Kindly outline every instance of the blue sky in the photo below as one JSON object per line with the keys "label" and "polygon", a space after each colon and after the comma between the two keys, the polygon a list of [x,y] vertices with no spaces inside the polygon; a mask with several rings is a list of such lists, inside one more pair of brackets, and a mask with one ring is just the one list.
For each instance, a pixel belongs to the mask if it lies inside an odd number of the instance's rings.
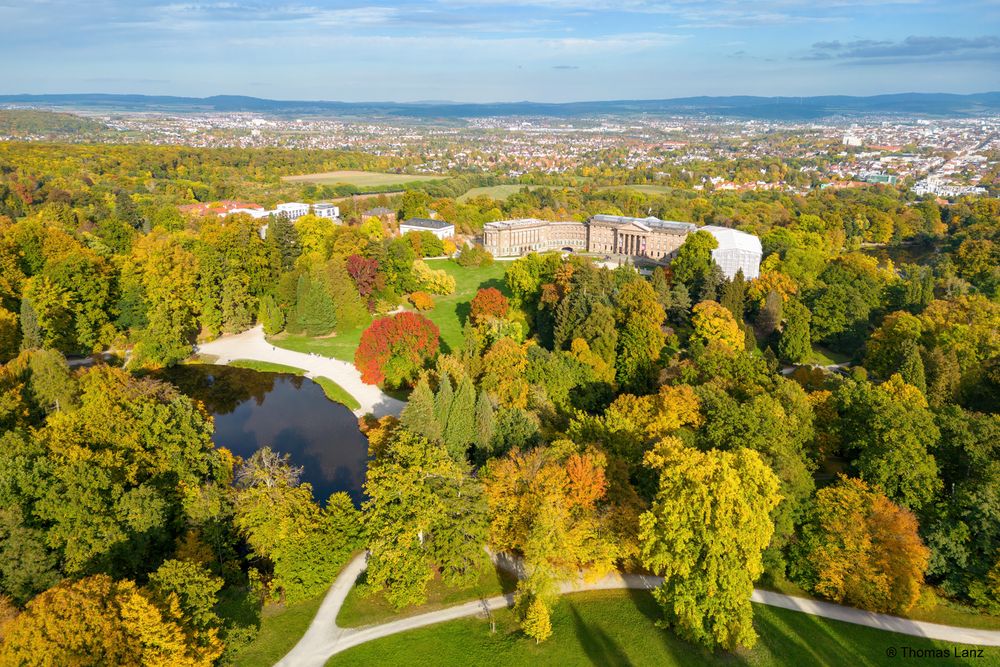
{"label": "blue sky", "polygon": [[329,0],[162,2],[150,0],[0,0],[0,93],[104,92],[188,95],[241,94],[270,98],[363,101],[560,101],[744,94],[765,95],[871,94],[898,92],[978,92],[1000,89],[1000,1],[996,0],[506,0],[411,0],[394,2]]}

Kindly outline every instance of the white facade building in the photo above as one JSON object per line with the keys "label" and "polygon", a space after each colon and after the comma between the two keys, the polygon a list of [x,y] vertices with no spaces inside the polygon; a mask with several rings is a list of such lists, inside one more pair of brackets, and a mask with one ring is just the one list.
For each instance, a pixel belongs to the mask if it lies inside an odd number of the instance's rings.
{"label": "white facade building", "polygon": [[760,263],[762,258],[762,244],[757,236],[725,227],[708,225],[699,228],[699,230],[708,232],[715,237],[718,243],[718,247],[712,251],[713,260],[722,269],[723,273],[728,279],[732,279],[741,268],[746,281],[759,278]]}
{"label": "white facade building", "polygon": [[319,217],[337,220],[340,218],[340,212],[339,207],[330,203],[323,202],[319,202],[312,205],[313,214]]}
{"label": "white facade building", "polygon": [[419,218],[411,218],[399,224],[399,231],[400,235],[404,235],[409,232],[418,232],[429,231],[442,240],[455,236],[455,229],[454,225],[442,220],[438,220]]}
{"label": "white facade building", "polygon": [[275,211],[273,213],[291,220],[295,220],[309,213],[310,208],[309,204],[294,202],[278,204]]}

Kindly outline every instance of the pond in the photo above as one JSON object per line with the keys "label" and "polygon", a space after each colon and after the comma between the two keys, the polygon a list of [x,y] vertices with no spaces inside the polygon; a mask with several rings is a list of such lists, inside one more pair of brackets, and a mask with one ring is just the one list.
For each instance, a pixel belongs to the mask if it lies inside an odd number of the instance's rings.
{"label": "pond", "polygon": [[262,372],[225,366],[194,364],[165,369],[156,375],[172,383],[187,395],[202,402],[215,421],[214,443],[246,459],[265,445],[278,452],[290,454],[293,464],[303,467],[302,481],[312,484],[314,498],[321,504],[334,492],[347,491],[357,506],[363,499],[363,484],[366,471],[368,442],[359,430],[356,417],[347,407],[329,400],[320,386],[308,379],[288,374]]}

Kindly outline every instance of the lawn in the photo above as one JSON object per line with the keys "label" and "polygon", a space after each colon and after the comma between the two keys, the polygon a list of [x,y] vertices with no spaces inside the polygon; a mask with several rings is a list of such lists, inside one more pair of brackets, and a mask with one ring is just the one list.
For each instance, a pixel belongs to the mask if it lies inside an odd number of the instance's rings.
{"label": "lawn", "polygon": [[266,339],[274,345],[295,351],[307,353],[313,353],[353,363],[355,352],[359,344],[363,328],[357,328],[340,332],[335,335],[314,338],[302,335],[280,334]]}
{"label": "lawn", "polygon": [[503,201],[513,194],[526,187],[533,190],[546,186],[530,186],[522,184],[505,184],[500,185],[481,187],[475,187],[470,189],[458,197],[457,201],[461,203],[478,196],[487,195],[493,199]]}
{"label": "lawn", "polygon": [[331,379],[324,377],[313,377],[313,381],[317,383],[323,390],[328,399],[334,402],[340,403],[353,411],[360,408],[360,404],[355,398],[339,385]]}
{"label": "lawn", "polygon": [[[325,592],[311,599],[287,606],[279,605],[268,605],[261,612],[260,629],[255,639],[237,652],[233,658],[232,664],[242,667],[270,667],[291,650],[303,635],[316,614],[324,596]],[[226,609],[220,609],[220,615],[226,616]]]}
{"label": "lawn", "polygon": [[373,187],[392,186],[416,182],[446,179],[448,176],[399,174],[350,170],[344,170],[301,175],[285,176],[281,180],[288,182],[303,182],[324,185],[350,185],[358,187]]}
{"label": "lawn", "polygon": [[[513,591],[516,583],[508,574],[493,567],[486,567],[478,581],[468,586],[454,588],[446,586],[439,576],[435,576],[428,584],[428,598],[426,603],[397,611],[387,602],[381,593],[369,595],[364,595],[364,586],[356,586],[351,589],[337,617],[337,624],[341,627],[357,627],[381,623],[478,599],[492,597]],[[360,581],[365,579],[363,574]]]}
{"label": "lawn", "polygon": [[229,362],[227,365],[239,368],[243,368],[261,372],[282,373],[295,375],[299,376],[304,375],[305,371],[295,367],[271,362],[246,359],[237,359]]}
{"label": "lawn", "polygon": [[434,322],[441,330],[442,351],[447,352],[458,349],[462,345],[463,337],[462,330],[469,311],[469,304],[480,287],[494,287],[506,293],[507,289],[503,279],[506,267],[503,263],[494,262],[488,266],[478,267],[462,267],[450,259],[426,261],[432,269],[443,269],[456,280],[456,289],[452,295],[434,295],[435,307],[423,314]]}
{"label": "lawn", "polygon": [[851,356],[846,354],[835,352],[818,345],[812,345],[812,353],[806,362],[816,365],[827,366],[850,362]]}
{"label": "lawn", "polygon": [[[650,593],[643,591],[595,591],[564,596],[552,611],[553,637],[538,646],[519,632],[509,610],[496,611],[497,633],[491,636],[486,619],[470,618],[432,626],[373,641],[332,657],[327,664],[336,667],[428,664],[441,665],[657,665],[782,665],[893,665],[914,660],[903,655],[903,646],[912,649],[955,649],[955,645],[890,633],[762,605],[754,605],[755,623],[760,639],[753,650],[733,654],[708,652],[654,626],[662,615]],[[1000,648],[985,648],[983,658],[947,659],[949,665],[1000,665]],[[899,656],[889,657],[890,648]]]}
{"label": "lawn", "polygon": [[[506,264],[495,262],[485,267],[462,267],[450,259],[426,260],[431,268],[444,270],[456,279],[456,291],[450,295],[434,295],[434,309],[421,313],[436,323],[441,332],[442,350],[446,352],[459,348],[462,343],[462,331],[471,301],[480,287],[495,287],[506,293],[506,287],[503,278]],[[314,338],[298,335],[283,334],[267,339],[273,345],[300,352],[315,353],[353,363],[363,329],[341,331],[334,336]]]}

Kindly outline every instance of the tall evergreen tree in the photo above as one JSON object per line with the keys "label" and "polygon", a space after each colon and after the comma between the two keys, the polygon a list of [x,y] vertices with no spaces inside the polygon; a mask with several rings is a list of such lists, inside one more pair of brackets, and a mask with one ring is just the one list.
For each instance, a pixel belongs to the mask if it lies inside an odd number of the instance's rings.
{"label": "tall evergreen tree", "polygon": [[438,420],[436,412],[435,398],[426,377],[422,376],[415,386],[406,406],[402,411],[401,418],[403,425],[412,432],[423,436],[432,441],[440,441],[442,436],[442,427]]}
{"label": "tall evergreen tree", "polygon": [[718,297],[719,290],[725,278],[720,267],[713,262],[705,273],[699,292],[699,301],[704,301],[708,300],[715,301]]}
{"label": "tall evergreen tree", "polygon": [[782,308],[783,304],[781,295],[774,290],[770,290],[765,297],[765,301],[758,313],[757,318],[757,325],[760,330],[765,336],[769,336],[777,329],[781,322],[782,318]]}
{"label": "tall evergreen tree", "polygon": [[452,407],[453,399],[453,390],[449,376],[443,372],[440,377],[439,386],[435,401],[435,415],[440,426],[443,434],[447,426]]}
{"label": "tall evergreen tree", "polygon": [[494,408],[491,400],[486,391],[480,391],[477,401],[475,412],[475,427],[476,447],[482,450],[489,450],[491,446],[495,429],[495,419]]}
{"label": "tall evergreen tree", "polygon": [[468,448],[475,439],[475,410],[476,396],[474,387],[470,378],[466,375],[461,379],[455,392],[444,433],[444,442],[449,453],[454,460],[465,463]]}
{"label": "tall evergreen tree", "polygon": [[778,354],[781,359],[793,363],[801,363],[808,357],[811,351],[810,334],[810,313],[807,307],[799,301],[790,299],[784,308],[785,322],[778,344]]}
{"label": "tall evergreen tree", "polygon": [[690,318],[691,300],[689,290],[685,284],[676,282],[671,289],[670,300],[670,306],[668,312],[669,318],[671,322],[677,325],[682,325],[687,323]]}
{"label": "tall evergreen tree", "polygon": [[920,353],[920,345],[911,342],[910,344],[906,345],[899,371],[904,381],[918,388],[922,392],[926,394],[927,389],[924,365]]}
{"label": "tall evergreen tree", "polygon": [[33,349],[42,347],[42,334],[37,315],[30,301],[26,298],[22,299],[20,312],[21,344],[21,349]]}
{"label": "tall evergreen tree", "polygon": [[296,302],[294,314],[294,329],[312,336],[329,334],[337,325],[335,305],[322,280],[315,279],[305,271],[299,278],[296,293]]}
{"label": "tall evergreen tree", "polygon": [[725,307],[731,312],[738,322],[742,321],[744,313],[746,301],[747,284],[743,274],[742,269],[739,269],[733,279],[724,283],[721,290],[720,304]]}
{"label": "tall evergreen tree", "polygon": [[659,301],[665,310],[670,308],[672,302],[671,297],[671,288],[663,268],[658,266],[653,271],[651,279],[651,283]]}
{"label": "tall evergreen tree", "polygon": [[301,241],[292,221],[282,216],[273,216],[269,221],[266,236],[266,244],[272,248],[280,258],[281,268],[284,273],[293,269],[296,259],[301,255]]}

